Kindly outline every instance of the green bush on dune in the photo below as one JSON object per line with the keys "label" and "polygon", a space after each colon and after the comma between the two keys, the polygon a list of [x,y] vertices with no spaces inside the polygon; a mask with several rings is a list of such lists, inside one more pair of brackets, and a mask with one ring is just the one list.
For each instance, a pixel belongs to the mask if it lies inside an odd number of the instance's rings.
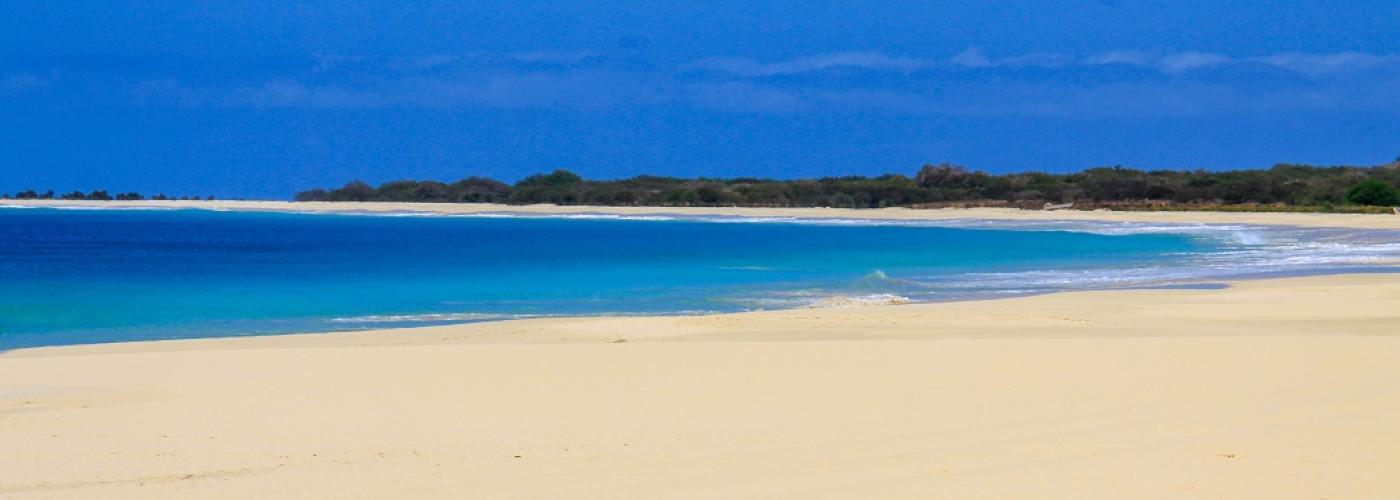
{"label": "green bush on dune", "polygon": [[1374,206],[1400,206],[1400,192],[1387,183],[1376,180],[1367,180],[1356,184],[1347,191],[1345,197],[1348,202],[1361,205]]}
{"label": "green bush on dune", "polygon": [[614,180],[589,180],[566,170],[528,176],[513,185],[477,176],[453,183],[410,180],[387,182],[375,187],[356,181],[338,189],[315,189],[297,193],[297,201],[486,202],[518,204],[549,203],[565,205],[816,207],[869,208],[889,207],[994,206],[1041,208],[1047,203],[1071,202],[1079,209],[1170,210],[1316,211],[1381,212],[1380,206],[1394,206],[1395,186],[1400,186],[1400,163],[1374,167],[1325,167],[1283,164],[1268,169],[1217,171],[1189,170],[1142,170],[1120,167],[1103,167],[1062,174],[1032,172],[992,174],[945,163],[925,166],[912,176],[889,174],[875,177],[851,176],[785,180],[754,178],[681,178],[646,175]]}

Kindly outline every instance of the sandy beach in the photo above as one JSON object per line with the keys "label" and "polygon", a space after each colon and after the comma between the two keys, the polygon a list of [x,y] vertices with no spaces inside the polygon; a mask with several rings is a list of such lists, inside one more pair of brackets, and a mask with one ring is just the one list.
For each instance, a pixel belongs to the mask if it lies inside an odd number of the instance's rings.
{"label": "sandy beach", "polygon": [[[637,498],[1115,498],[1391,498],[1400,491],[1400,319],[1400,274],[1367,274],[1246,281],[1225,288],[1078,292],[988,301],[789,310],[703,316],[533,319],[399,330],[38,348],[0,354],[0,498],[364,498]],[[1400,228],[1400,217],[1297,214],[1222,214],[1005,211],[1005,217]],[[196,202],[208,208],[299,210],[578,211],[556,207],[305,204],[267,202]],[[919,218],[999,218],[1004,211],[776,210],[736,211],[747,215]],[[617,213],[732,213],[725,209],[597,209]]]}
{"label": "sandy beach", "polygon": [[19,350],[0,357],[0,474],[0,498],[1383,498],[1400,490],[1400,390],[1394,383],[1400,375],[1400,278],[1391,274],[1252,281],[1221,290],[1152,290],[1074,293],[970,303],[839,308],[694,317],[550,319],[360,333],[158,342]]}

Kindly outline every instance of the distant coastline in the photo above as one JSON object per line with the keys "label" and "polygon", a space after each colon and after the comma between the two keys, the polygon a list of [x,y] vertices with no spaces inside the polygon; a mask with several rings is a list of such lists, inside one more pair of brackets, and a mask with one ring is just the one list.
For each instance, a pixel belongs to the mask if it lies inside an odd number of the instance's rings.
{"label": "distant coastline", "polygon": [[1309,213],[1285,212],[1060,210],[1056,211],[1026,210],[1011,208],[970,208],[914,209],[898,207],[875,209],[719,207],[624,207],[539,204],[531,205],[511,205],[480,203],[308,202],[215,200],[209,201],[152,200],[128,201],[43,200],[0,200],[0,207],[120,209],[190,209],[333,214],[427,214],[450,215],[510,214],[548,216],[591,215],[634,216],[665,215],[702,217],[709,216],[781,218],[893,220],[942,220],[965,219],[1038,221],[1087,221],[1133,223],[1197,224],[1241,224],[1400,230],[1400,216],[1387,213]]}
{"label": "distant coastline", "polygon": [[451,183],[431,181],[403,180],[383,183],[376,187],[354,180],[337,189],[315,189],[296,193],[296,201],[460,202],[618,206],[714,207],[953,208],[987,207],[1033,209],[1056,206],[1064,208],[1134,210],[1283,211],[1358,213],[1383,212],[1400,205],[1400,157],[1395,163],[1372,167],[1322,167],[1281,163],[1273,168],[1216,172],[1200,170],[1140,170],[1118,166],[1093,168],[1073,173],[1058,174],[1035,172],[992,174],[946,163],[921,167],[913,177],[892,173],[874,177],[848,176],[785,180],[754,178],[678,178],[646,175],[616,180],[588,180],[566,169],[528,176],[511,186],[490,178],[470,177]]}
{"label": "distant coastline", "polygon": [[[1268,169],[1217,171],[1191,170],[1141,170],[1116,166],[1059,174],[1036,172],[991,174],[945,163],[923,166],[913,177],[892,173],[874,177],[849,176],[783,180],[760,178],[683,178],[648,175],[609,180],[590,180],[564,169],[529,176],[513,184],[475,175],[452,182],[429,180],[395,180],[374,186],[355,179],[338,188],[316,188],[295,193],[293,200],[307,202],[488,203],[511,205],[551,204],[581,206],[635,207],[863,208],[961,208],[1078,209],[1271,212],[1386,213],[1400,206],[1400,157],[1396,162],[1375,166],[1320,166],[1280,164]],[[75,191],[62,194],[28,189],[12,194],[0,193],[0,199],[92,201],[214,201],[214,196],[146,196],[137,192]]]}

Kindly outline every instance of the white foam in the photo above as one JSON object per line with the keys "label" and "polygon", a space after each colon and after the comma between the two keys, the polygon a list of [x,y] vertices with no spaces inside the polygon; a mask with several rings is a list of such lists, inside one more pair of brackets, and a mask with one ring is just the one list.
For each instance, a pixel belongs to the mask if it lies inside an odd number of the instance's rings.
{"label": "white foam", "polygon": [[859,295],[854,296],[846,295],[835,295],[816,300],[807,304],[807,308],[822,308],[845,307],[877,305],[894,305],[905,304],[913,302],[910,298],[894,294],[883,293],[879,294]]}
{"label": "white foam", "polygon": [[531,315],[522,315],[475,313],[441,313],[398,315],[373,315],[349,317],[338,317],[327,320],[334,323],[401,323],[424,322],[456,322],[479,321],[510,319],[518,319],[532,317]]}
{"label": "white foam", "polygon": [[784,272],[803,271],[802,269],[777,267],[763,266],[742,265],[740,266],[721,266],[717,269],[726,270],[749,271],[768,272]]}

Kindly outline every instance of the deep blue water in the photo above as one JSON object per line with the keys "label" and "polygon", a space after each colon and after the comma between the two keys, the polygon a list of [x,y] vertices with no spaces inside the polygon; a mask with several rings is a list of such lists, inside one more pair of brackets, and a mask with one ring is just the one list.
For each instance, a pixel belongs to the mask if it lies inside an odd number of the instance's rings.
{"label": "deep blue water", "polygon": [[1228,273],[1211,268],[1256,244],[1219,236],[1231,232],[1139,230],[1019,230],[889,224],[855,221],[741,223],[733,220],[628,220],[551,218],[318,215],[177,210],[68,210],[0,208],[0,348],[136,340],[364,329],[539,315],[693,313],[796,307],[835,302],[948,300],[1067,289],[1158,285]]}

